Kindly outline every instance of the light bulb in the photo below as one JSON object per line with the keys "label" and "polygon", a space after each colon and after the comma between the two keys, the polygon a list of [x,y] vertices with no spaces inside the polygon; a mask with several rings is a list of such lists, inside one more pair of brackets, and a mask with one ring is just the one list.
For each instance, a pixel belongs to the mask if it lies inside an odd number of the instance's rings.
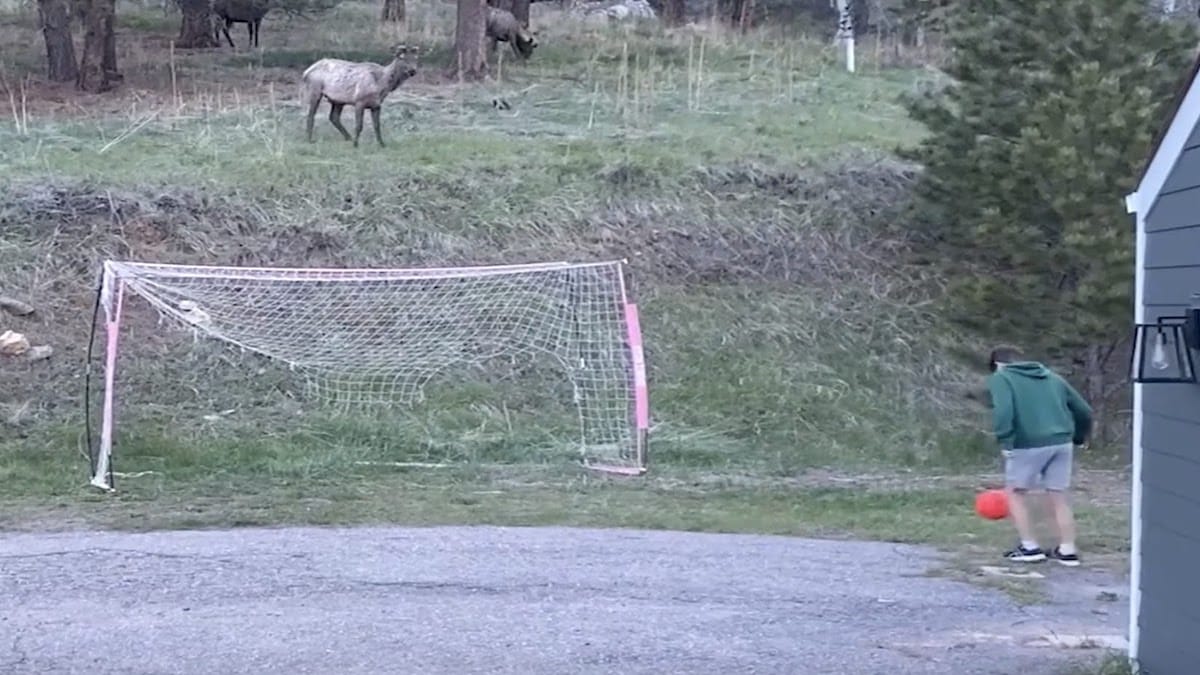
{"label": "light bulb", "polygon": [[1158,332],[1151,360],[1151,366],[1157,370],[1165,370],[1171,365],[1166,353],[1166,340],[1164,332]]}

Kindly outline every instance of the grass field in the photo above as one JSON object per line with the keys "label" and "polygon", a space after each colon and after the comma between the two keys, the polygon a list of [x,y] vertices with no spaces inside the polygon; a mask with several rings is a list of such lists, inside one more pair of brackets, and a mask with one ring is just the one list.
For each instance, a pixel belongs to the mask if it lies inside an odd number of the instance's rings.
{"label": "grass field", "polygon": [[[716,30],[581,25],[535,4],[541,46],[528,64],[504,59],[498,80],[465,86],[444,77],[453,5],[410,1],[408,28],[379,27],[373,5],[347,1],[318,22],[267,18],[258,50],[174,51],[178,16],[123,3],[119,10],[119,62],[126,79],[118,92],[82,98],[39,80],[44,55],[32,8],[11,8],[0,17],[4,53],[0,132],[0,262],[5,290],[38,306],[37,315],[1,324],[57,349],[47,363],[0,362],[0,528],[179,527],[291,523],[555,523],[861,537],[939,544],[991,558],[1012,538],[1007,524],[982,522],[971,510],[973,493],[998,479],[976,362],[987,337],[957,335],[933,308],[942,286],[935,267],[911,262],[899,218],[915,169],[892,158],[892,149],[921,137],[897,98],[936,82],[932,69],[889,67],[881,50],[863,47],[859,74],[846,74],[825,42],[776,29],[739,37]],[[645,327],[652,402],[651,473],[640,479],[614,479],[581,473],[557,447],[574,429],[549,413],[559,384],[538,376],[470,398],[452,380],[422,409],[384,420],[331,416],[276,393],[289,390],[157,328],[147,306],[133,304],[122,358],[117,495],[87,491],[82,381],[97,267],[105,257],[193,263],[383,266],[628,258]],[[384,61],[389,43],[402,40],[427,48],[421,73],[389,99],[383,110],[387,148],[344,144],[320,114],[316,143],[306,143],[296,93],[299,72],[321,55]],[[1106,450],[1085,457],[1079,501],[1083,546],[1119,568],[1126,551],[1127,477]],[[404,468],[394,463],[445,460],[447,468]],[[297,404],[306,412],[303,423],[280,413]],[[491,105],[498,96],[513,106],[501,112]]]}

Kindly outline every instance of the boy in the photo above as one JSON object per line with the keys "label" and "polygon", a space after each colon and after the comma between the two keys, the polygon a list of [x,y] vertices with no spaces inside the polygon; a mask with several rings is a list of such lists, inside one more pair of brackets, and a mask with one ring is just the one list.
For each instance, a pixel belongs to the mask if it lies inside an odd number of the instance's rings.
{"label": "boy", "polygon": [[1024,493],[1041,485],[1046,491],[1053,510],[1060,542],[1048,555],[1064,565],[1077,567],[1080,562],[1075,540],[1075,521],[1066,494],[1070,485],[1074,446],[1082,446],[1090,433],[1093,421],[1091,407],[1068,382],[1039,362],[1023,360],[1018,350],[1011,347],[1001,347],[992,351],[989,360],[990,375],[986,378],[993,409],[994,432],[1005,459],[1005,480],[1010,515],[1020,537],[1020,545],[1004,554],[1006,559],[1016,562],[1041,562],[1049,557],[1036,542]]}

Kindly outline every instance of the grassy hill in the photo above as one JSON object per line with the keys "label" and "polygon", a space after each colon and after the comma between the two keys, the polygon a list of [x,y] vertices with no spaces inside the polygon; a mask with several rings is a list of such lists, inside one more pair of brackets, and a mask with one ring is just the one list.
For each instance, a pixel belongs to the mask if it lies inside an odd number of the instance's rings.
{"label": "grassy hill", "polygon": [[[76,523],[132,527],[268,522],[568,522],[787,532],[849,532],[950,543],[1009,534],[971,517],[970,494],[995,473],[985,410],[972,396],[981,374],[961,359],[979,341],[955,334],[931,308],[942,287],[935,267],[911,263],[899,214],[916,168],[896,161],[891,150],[920,136],[896,99],[934,77],[924,70],[884,67],[880,50],[862,49],[859,74],[845,74],[829,46],[775,30],[741,36],[706,27],[666,32],[658,28],[584,25],[536,4],[541,46],[527,64],[505,56],[499,80],[474,86],[448,82],[443,73],[453,5],[411,2],[408,29],[378,26],[373,5],[347,2],[317,23],[268,18],[259,50],[170,51],[178,20],[152,9],[119,8],[122,91],[90,98],[6,75],[12,120],[0,125],[0,261],[4,290],[35,304],[38,314],[4,324],[58,350],[50,362],[0,362],[0,479],[6,487],[0,527]],[[631,482],[581,474],[554,445],[575,430],[552,410],[564,400],[552,373],[481,389],[466,377],[438,382],[426,406],[389,417],[335,416],[295,397],[286,373],[256,374],[241,358],[159,328],[145,303],[133,302],[122,354],[118,495],[85,492],[83,376],[98,266],[109,257],[166,262],[326,266],[443,265],[628,258],[645,327],[652,402],[651,474]],[[295,84],[304,66],[322,55],[385,61],[388,45],[401,39],[430,49],[425,65],[383,107],[386,147],[342,143],[320,111],[315,144],[305,143]],[[0,20],[0,40],[21,46],[5,69],[36,73],[43,55],[29,10],[12,10]],[[1123,514],[1102,496],[1081,515],[1113,529]],[[388,468],[387,462],[446,460],[448,469]]]}

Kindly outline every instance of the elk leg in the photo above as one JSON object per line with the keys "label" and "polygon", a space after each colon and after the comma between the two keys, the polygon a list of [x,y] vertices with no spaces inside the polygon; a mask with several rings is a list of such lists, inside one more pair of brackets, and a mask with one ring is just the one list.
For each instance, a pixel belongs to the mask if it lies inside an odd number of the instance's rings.
{"label": "elk leg", "polygon": [[355,111],[355,131],[353,139],[354,147],[358,147],[360,137],[364,122],[364,106],[356,104],[354,109]]}
{"label": "elk leg", "polygon": [[307,138],[310,143],[313,141],[314,118],[321,101],[321,96],[316,96],[310,98],[306,121]]}
{"label": "elk leg", "polygon": [[373,126],[378,143],[381,147],[385,147],[381,134],[380,123],[381,107],[371,107],[370,110]]}
{"label": "elk leg", "polygon": [[229,20],[226,20],[222,29],[224,35],[228,43],[231,48],[235,48],[235,46],[230,35],[229,30],[233,22]]}
{"label": "elk leg", "polygon": [[349,133],[341,123],[341,116],[342,110],[345,104],[332,102],[329,117],[330,121],[341,134],[346,141],[352,139]]}

